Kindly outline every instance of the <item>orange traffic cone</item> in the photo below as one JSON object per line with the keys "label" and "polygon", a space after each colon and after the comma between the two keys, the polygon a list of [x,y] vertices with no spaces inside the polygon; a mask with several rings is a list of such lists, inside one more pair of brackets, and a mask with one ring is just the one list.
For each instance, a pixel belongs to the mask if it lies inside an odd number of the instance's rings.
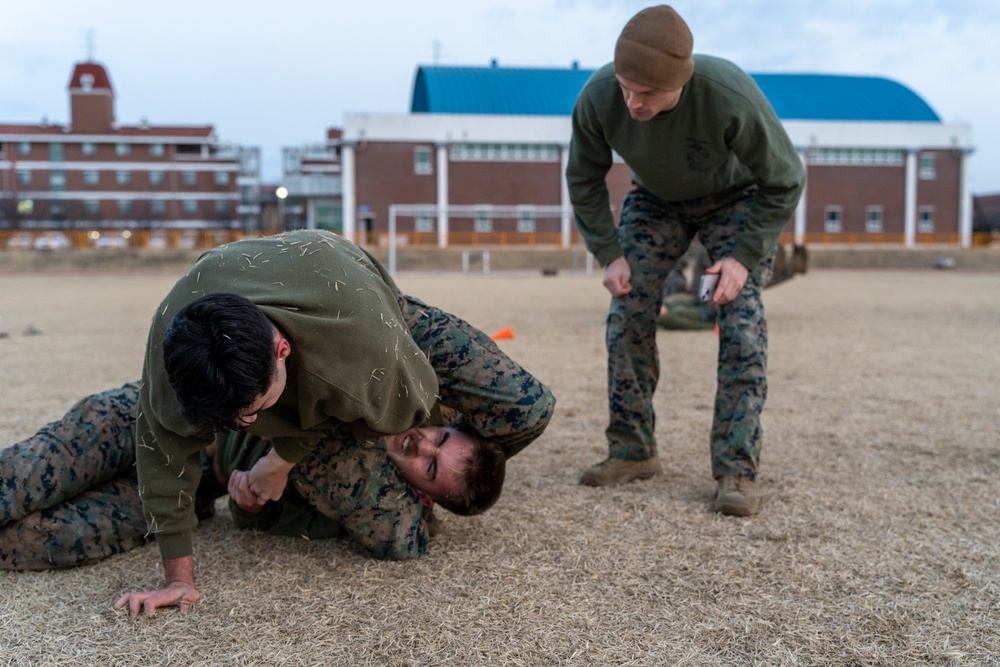
{"label": "orange traffic cone", "polygon": [[498,340],[513,339],[514,335],[512,328],[508,326],[495,333],[491,337],[494,341]]}

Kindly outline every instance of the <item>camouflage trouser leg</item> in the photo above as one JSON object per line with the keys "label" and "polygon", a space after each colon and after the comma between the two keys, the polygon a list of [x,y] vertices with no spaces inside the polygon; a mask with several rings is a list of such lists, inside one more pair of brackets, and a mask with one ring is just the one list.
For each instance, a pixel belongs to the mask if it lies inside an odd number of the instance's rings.
{"label": "camouflage trouser leg", "polygon": [[419,347],[427,356],[437,375],[442,404],[457,411],[478,434],[495,442],[508,458],[519,452],[543,432],[552,416],[555,400],[550,390],[500,350],[489,336],[457,317],[410,296],[402,296],[400,304],[408,327]]}
{"label": "camouflage trouser leg", "polygon": [[[656,320],[662,298],[663,281],[697,233],[713,261],[732,252],[738,230],[745,224],[752,196],[742,191],[682,204],[666,204],[639,187],[628,195],[623,205],[619,239],[632,272],[632,291],[624,297],[611,299],[607,327],[609,402],[609,425],[606,432],[611,457],[641,461],[656,454],[653,396],[659,377],[659,363],[656,345]],[[719,308],[720,343],[717,393],[711,442],[713,477],[736,471],[753,477],[760,451],[760,414],[766,394],[766,325],[760,298],[761,285],[770,277],[770,258],[753,272],[735,302]]]}
{"label": "camouflage trouser leg", "polygon": [[133,431],[138,394],[137,385],[131,384],[80,400],[61,420],[46,425],[35,436],[0,451],[0,569],[30,570],[72,567],[126,551],[145,542],[146,528],[137,487]]}

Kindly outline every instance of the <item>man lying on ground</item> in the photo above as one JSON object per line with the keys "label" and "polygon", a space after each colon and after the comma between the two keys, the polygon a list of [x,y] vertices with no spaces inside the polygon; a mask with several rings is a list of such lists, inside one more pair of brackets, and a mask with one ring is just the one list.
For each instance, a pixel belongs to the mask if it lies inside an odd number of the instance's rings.
{"label": "man lying on ground", "polygon": [[[214,515],[216,499],[230,492],[229,506],[236,526],[277,534],[312,539],[348,536],[367,556],[384,559],[418,558],[427,550],[430,509],[435,502],[462,516],[483,512],[496,501],[502,489],[506,459],[496,446],[452,427],[427,426],[369,443],[330,434],[321,440],[314,453],[293,468],[281,498],[261,505],[246,494],[247,471],[270,449],[270,442],[243,432],[226,432],[204,451],[200,483],[195,495],[196,514],[201,521]],[[136,475],[133,424],[139,391],[137,382],[83,398],[58,421],[52,422],[27,439],[0,450],[0,570],[39,570],[79,566],[130,550],[154,539],[146,529]]]}

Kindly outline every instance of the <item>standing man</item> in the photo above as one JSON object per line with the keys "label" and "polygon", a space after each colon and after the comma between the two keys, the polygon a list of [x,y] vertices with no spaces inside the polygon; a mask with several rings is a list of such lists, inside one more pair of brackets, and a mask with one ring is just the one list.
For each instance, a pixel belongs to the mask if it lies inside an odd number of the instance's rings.
{"label": "standing man", "polygon": [[[718,481],[714,509],[727,515],[747,516],[757,512],[758,500],[755,487],[761,443],[760,415],[766,396],[767,329],[760,295],[771,274],[775,246],[800,197],[804,176],[801,161],[775,113],[753,80],[737,66],[719,58],[692,54],[693,38],[685,22],[672,7],[661,5],[643,9],[626,24],[615,47],[614,62],[597,70],[582,89],[574,109],[567,179],[578,227],[589,249],[605,269],[603,284],[612,295],[607,322],[609,402],[608,459],[584,471],[581,484],[603,486],[649,478],[661,471],[654,431],[653,396],[659,375],[655,335],[665,278],[696,235],[713,261],[706,271],[719,277],[710,303],[719,307],[718,381],[711,438],[712,476]],[[630,168],[633,187],[623,202],[620,225],[615,229],[605,179],[616,152]]]}

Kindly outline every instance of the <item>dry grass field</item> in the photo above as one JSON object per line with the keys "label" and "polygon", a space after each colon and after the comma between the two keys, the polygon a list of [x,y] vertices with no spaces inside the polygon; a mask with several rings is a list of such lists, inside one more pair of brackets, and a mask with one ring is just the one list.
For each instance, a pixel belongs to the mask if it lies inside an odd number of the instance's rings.
{"label": "dry grass field", "polygon": [[[539,666],[562,665],[1000,665],[1000,271],[819,270],[766,292],[771,335],[770,386],[761,477],[763,501],[761,514],[745,521],[713,514],[707,438],[714,387],[715,337],[709,332],[659,332],[662,379],[656,401],[663,476],[615,489],[584,488],[575,483],[582,469],[604,457],[605,382],[602,320],[608,300],[597,275],[518,273],[479,275],[403,273],[400,287],[471,321],[489,333],[511,325],[516,337],[500,346],[551,386],[558,399],[557,414],[545,435],[510,462],[505,496],[491,512],[471,520],[444,515],[445,531],[417,563],[365,560],[344,541],[309,542],[236,531],[224,511],[197,529],[197,574],[203,600],[191,614],[167,609],[140,621],[109,609],[123,591],[159,587],[162,573],[155,545],[76,571],[0,575],[0,665],[248,665]],[[138,377],[148,318],[180,270],[162,267],[153,272],[0,272],[0,313],[7,338],[0,340],[0,444],[11,444],[62,413],[76,398]]]}

